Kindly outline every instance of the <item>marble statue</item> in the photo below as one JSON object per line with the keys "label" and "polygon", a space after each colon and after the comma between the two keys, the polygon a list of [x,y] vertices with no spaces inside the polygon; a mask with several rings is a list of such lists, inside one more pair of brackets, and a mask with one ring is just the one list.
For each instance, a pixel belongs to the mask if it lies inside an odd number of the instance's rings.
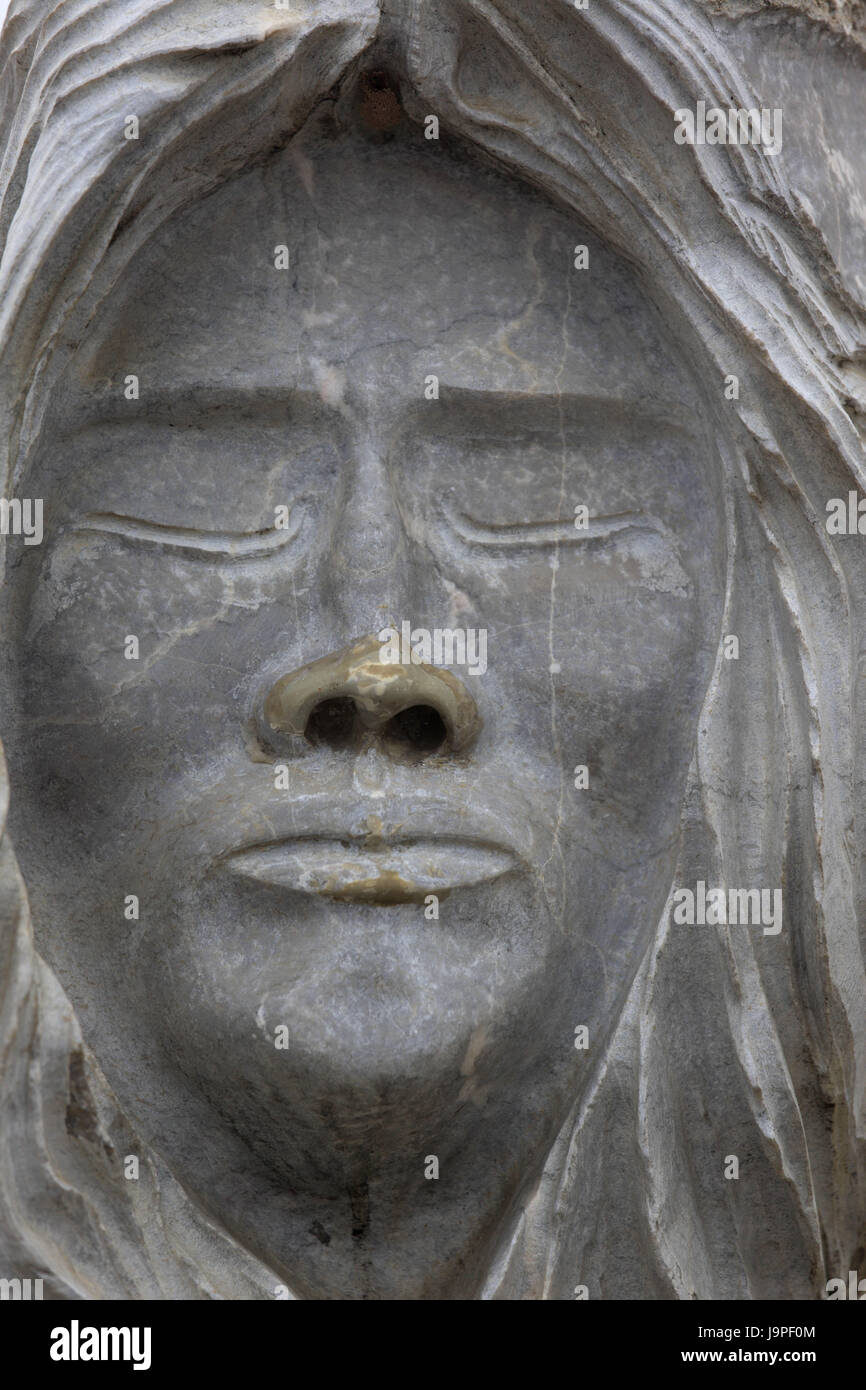
{"label": "marble statue", "polygon": [[41,1279],[53,1299],[817,1299],[866,1265],[866,1026],[862,782],[866,383],[866,162],[854,112],[866,102],[866,25],[862,7],[668,0],[303,0],[271,5],[239,0],[12,0],[2,37],[0,383],[6,422],[0,720],[9,786],[0,878],[0,1277]]}

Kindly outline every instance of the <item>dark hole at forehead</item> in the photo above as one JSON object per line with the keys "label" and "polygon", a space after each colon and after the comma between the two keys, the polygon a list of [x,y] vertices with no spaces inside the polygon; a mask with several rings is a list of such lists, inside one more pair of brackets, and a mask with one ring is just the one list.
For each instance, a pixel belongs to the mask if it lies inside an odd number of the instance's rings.
{"label": "dark hole at forehead", "polygon": [[359,85],[359,113],[363,125],[372,131],[387,132],[394,130],[400,123],[403,117],[403,111],[399,89],[395,79],[383,69],[372,69],[361,74]]}

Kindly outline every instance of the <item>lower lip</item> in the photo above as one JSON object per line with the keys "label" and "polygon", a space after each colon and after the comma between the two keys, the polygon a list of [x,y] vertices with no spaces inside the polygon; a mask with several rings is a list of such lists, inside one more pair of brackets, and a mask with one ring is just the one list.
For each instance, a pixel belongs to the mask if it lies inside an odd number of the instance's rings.
{"label": "lower lip", "polygon": [[387,905],[423,902],[430,893],[441,897],[454,890],[494,880],[515,867],[514,855],[502,848],[456,840],[417,840],[396,844],[382,844],[372,848],[364,844],[320,838],[306,838],[237,853],[228,861],[232,873],[265,883],[341,901]]}

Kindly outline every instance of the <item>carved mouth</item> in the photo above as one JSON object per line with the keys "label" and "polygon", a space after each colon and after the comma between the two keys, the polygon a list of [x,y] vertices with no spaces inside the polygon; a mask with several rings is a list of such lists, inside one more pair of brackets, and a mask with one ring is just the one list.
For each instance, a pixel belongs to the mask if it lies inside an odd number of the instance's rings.
{"label": "carved mouth", "polygon": [[371,843],[369,837],[344,839],[318,834],[249,848],[231,854],[226,862],[232,873],[259,881],[340,901],[385,905],[423,902],[430,893],[442,897],[454,890],[494,880],[517,866],[517,855],[499,844],[449,837],[421,837]]}

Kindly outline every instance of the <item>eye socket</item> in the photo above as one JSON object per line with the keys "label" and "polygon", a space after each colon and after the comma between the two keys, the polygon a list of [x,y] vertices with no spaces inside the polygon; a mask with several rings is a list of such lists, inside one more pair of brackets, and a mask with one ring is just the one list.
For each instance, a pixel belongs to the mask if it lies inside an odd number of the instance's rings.
{"label": "eye socket", "polygon": [[[483,550],[495,560],[548,562],[556,568],[566,562],[584,582],[598,584],[602,574],[608,586],[619,592],[633,586],[656,593],[685,597],[690,594],[692,582],[681,561],[682,552],[677,535],[657,516],[639,511],[627,511],[589,518],[587,527],[578,529],[572,520],[498,524],[480,522],[463,511],[441,507],[451,532],[468,550]],[[578,568],[585,561],[591,572]]]}
{"label": "eye socket", "polygon": [[185,556],[225,561],[240,561],[265,557],[281,551],[299,536],[303,523],[302,506],[292,506],[287,528],[270,527],[251,532],[207,531],[196,528],[173,526],[114,513],[92,513],[75,523],[73,529],[118,537],[134,544],[175,551]]}

